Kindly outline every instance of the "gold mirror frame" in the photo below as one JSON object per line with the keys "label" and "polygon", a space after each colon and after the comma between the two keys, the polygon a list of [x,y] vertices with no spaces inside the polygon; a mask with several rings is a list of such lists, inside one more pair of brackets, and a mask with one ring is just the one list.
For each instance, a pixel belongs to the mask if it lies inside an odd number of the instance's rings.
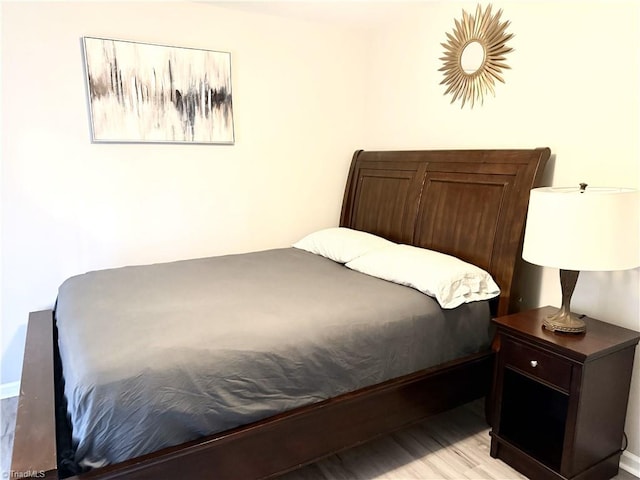
{"label": "gold mirror frame", "polygon": [[[454,103],[459,98],[462,102],[461,108],[469,101],[471,109],[478,100],[482,105],[485,95],[490,91],[495,97],[495,80],[505,83],[501,75],[503,69],[511,68],[505,63],[505,55],[514,49],[506,47],[506,42],[514,36],[505,32],[510,22],[500,22],[502,10],[492,16],[490,4],[483,14],[482,7],[478,4],[475,16],[470,15],[463,9],[461,21],[455,20],[455,27],[452,34],[446,33],[448,41],[441,44],[444,48],[443,66],[437,71],[443,71],[445,79],[439,84],[449,85],[444,95],[452,93],[453,97],[450,103]],[[476,71],[469,73],[464,70],[461,63],[462,55],[466,47],[472,42],[478,42],[484,50],[484,60]]]}

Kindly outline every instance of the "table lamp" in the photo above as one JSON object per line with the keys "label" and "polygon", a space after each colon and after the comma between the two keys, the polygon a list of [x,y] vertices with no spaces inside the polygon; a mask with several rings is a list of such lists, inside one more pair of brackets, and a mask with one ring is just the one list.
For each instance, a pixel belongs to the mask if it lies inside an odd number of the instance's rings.
{"label": "table lamp", "polygon": [[545,319],[543,323],[544,327],[552,331],[579,333],[586,332],[585,322],[570,312],[570,302],[580,271],[608,271],[629,269],[640,266],[639,222],[640,210],[640,194],[636,189],[589,187],[584,183],[574,188],[543,187],[531,190],[524,240],[522,258],[531,263],[560,269],[560,280],[562,295],[562,305],[559,310]]}

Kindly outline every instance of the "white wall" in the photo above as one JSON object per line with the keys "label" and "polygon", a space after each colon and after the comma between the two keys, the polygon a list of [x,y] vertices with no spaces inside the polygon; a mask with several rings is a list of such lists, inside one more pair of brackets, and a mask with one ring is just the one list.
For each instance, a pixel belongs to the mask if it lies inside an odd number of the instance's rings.
{"label": "white wall", "polygon": [[[2,2],[2,278],[2,382],[18,380],[27,311],[51,307],[59,283],[69,275],[90,269],[283,246],[309,230],[337,223],[346,171],[352,151],[357,148],[520,148],[550,146],[555,156],[546,178],[554,185],[574,185],[583,180],[592,185],[640,186],[639,97],[640,6],[635,2],[602,2],[521,1],[493,3],[511,23],[512,40],[505,80],[482,107],[461,109],[443,94],[441,67],[442,45],[463,10],[475,12],[475,2],[430,2],[398,5],[407,15],[394,15],[384,27],[368,32],[189,3],[60,3]],[[91,145],[89,136],[80,40],[85,35],[232,51],[236,146]],[[625,272],[581,274],[573,301],[573,310],[639,331],[639,269]],[[560,303],[556,271],[531,266],[522,308]],[[637,357],[628,416],[629,451],[640,456],[640,365]]]}
{"label": "white wall", "polygon": [[[512,21],[507,31],[516,35],[508,44],[515,49],[506,58],[511,69],[504,71],[505,84],[498,84],[495,97],[489,96],[482,107],[460,109],[460,103],[450,104],[451,96],[445,97],[440,69],[445,33],[452,33],[455,19],[460,19],[462,9],[475,14],[476,3],[443,2],[416,4],[403,19],[389,24],[373,35],[367,106],[368,138],[364,148],[522,148],[549,146],[555,157],[546,175],[551,185],[574,186],[583,181],[593,186],[620,186],[636,188],[640,187],[640,33],[640,2],[565,2],[519,1],[494,3],[494,11],[503,8],[502,19]],[[621,272],[582,272],[572,300],[572,310],[624,327],[640,330],[639,291],[639,269]],[[530,281],[521,306],[527,308],[550,304],[560,306],[560,289],[557,270],[529,266],[527,270]],[[631,454],[640,455],[640,352],[637,352],[626,427]]]}
{"label": "white wall", "polygon": [[[365,41],[352,30],[243,12],[194,3],[139,2],[2,2],[2,17],[2,383],[19,381],[27,312],[52,307],[60,283],[70,275],[93,269],[286,246],[311,230],[337,224],[349,161],[363,139],[364,96],[360,93],[363,81]],[[236,141],[235,146],[122,144],[91,144],[80,37],[94,36],[231,52]]]}

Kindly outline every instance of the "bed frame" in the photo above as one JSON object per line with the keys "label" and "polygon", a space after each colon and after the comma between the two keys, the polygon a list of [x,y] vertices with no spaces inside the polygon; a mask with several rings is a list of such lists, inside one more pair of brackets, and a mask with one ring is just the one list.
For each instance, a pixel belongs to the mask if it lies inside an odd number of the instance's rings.
{"label": "bed frame", "polygon": [[[494,306],[494,314],[503,315],[513,310],[512,288],[516,266],[519,261],[530,188],[537,186],[550,153],[548,147],[528,150],[471,150],[355,152],[349,173],[339,225],[374,233],[394,241],[434,249],[460,257],[489,271],[501,288],[501,294]],[[489,350],[272,417],[264,420],[69,478],[78,479],[181,479],[185,478],[248,479],[270,478],[401,428],[432,415],[482,397],[488,393],[492,375],[493,353]],[[56,348],[56,330],[53,311],[47,310],[30,313],[28,326],[12,461],[12,477],[58,478],[56,433],[60,434],[60,418],[56,422],[54,390],[60,388],[61,374]]]}

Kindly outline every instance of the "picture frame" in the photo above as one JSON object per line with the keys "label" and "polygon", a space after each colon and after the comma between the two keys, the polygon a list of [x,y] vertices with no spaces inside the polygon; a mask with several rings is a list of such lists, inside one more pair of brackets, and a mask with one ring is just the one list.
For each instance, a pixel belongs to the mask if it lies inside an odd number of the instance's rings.
{"label": "picture frame", "polygon": [[93,143],[167,143],[190,144],[234,144],[233,104],[231,74],[231,54],[227,52],[188,48],[93,37],[83,37],[85,72],[91,127],[91,138]]}

